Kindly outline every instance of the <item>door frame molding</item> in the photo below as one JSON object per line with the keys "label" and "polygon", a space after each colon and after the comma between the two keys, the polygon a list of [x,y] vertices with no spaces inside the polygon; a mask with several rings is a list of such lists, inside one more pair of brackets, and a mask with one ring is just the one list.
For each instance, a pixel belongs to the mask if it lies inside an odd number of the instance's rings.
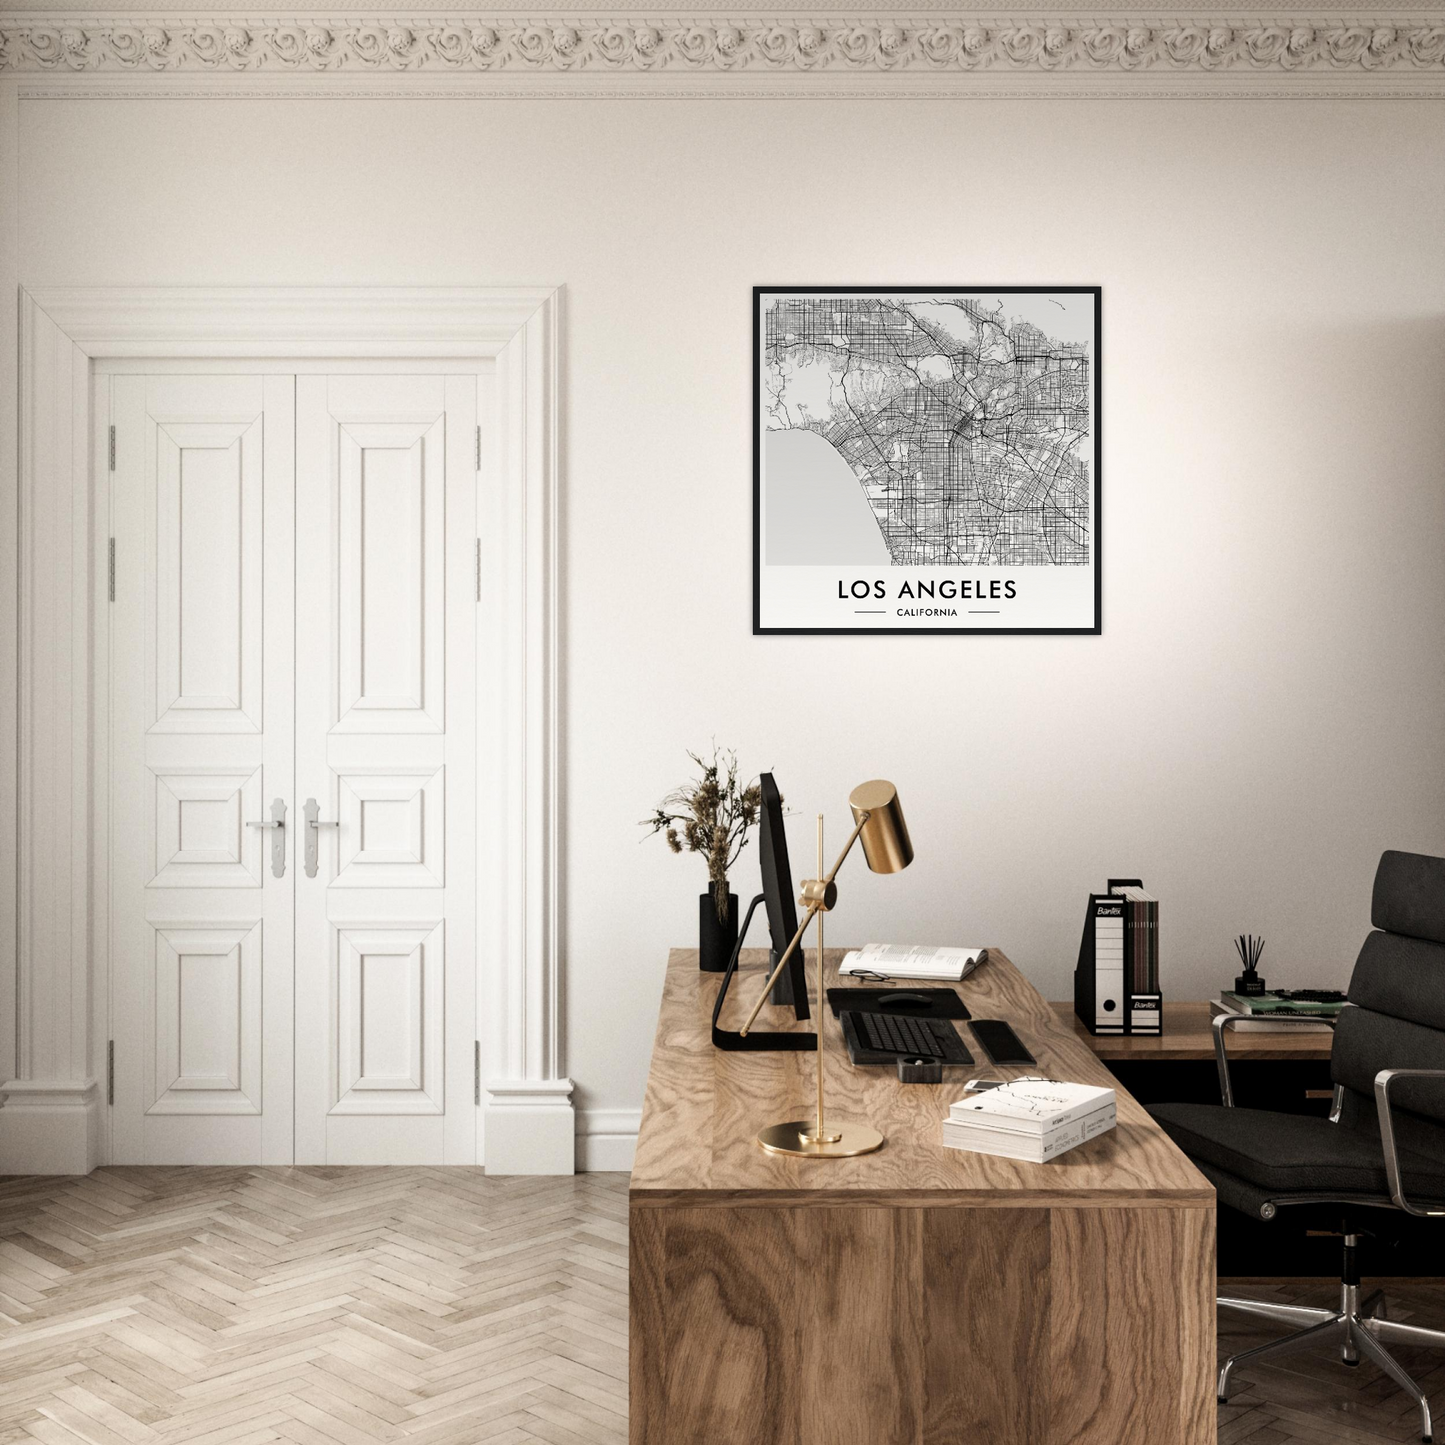
{"label": "door frame molding", "polygon": [[104,491],[107,419],[93,406],[92,363],[120,359],[493,359],[492,448],[477,482],[495,478],[494,519],[490,604],[479,617],[479,646],[495,650],[486,678],[506,677],[479,715],[479,813],[491,823],[479,840],[477,1028],[487,1107],[478,1111],[478,1155],[493,1173],[572,1172],[574,1151],[573,1087],[562,1071],[558,686],[561,287],[508,288],[49,288],[19,293],[18,456],[12,483],[16,509],[15,587],[0,590],[0,634],[17,637],[17,948],[0,960],[0,1171],[83,1174],[105,1160],[109,1131],[102,1128],[108,1013],[106,848],[91,841],[107,836],[108,519]]}

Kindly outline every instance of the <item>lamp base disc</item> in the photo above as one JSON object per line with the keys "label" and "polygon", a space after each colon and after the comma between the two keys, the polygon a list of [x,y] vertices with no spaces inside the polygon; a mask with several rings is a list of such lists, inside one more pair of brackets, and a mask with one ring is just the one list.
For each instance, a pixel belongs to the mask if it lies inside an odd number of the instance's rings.
{"label": "lamp base disc", "polygon": [[760,1131],[756,1141],[768,1153],[814,1158],[847,1158],[871,1153],[882,1147],[885,1137],[869,1125],[828,1121],[828,1131],[840,1135],[836,1140],[816,1141],[808,1137],[816,1126],[816,1120],[809,1119],[774,1124]]}

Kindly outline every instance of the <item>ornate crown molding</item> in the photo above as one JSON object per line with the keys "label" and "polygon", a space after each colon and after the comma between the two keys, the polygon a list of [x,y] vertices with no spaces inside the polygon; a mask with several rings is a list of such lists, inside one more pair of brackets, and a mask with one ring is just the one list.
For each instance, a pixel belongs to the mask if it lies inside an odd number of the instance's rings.
{"label": "ornate crown molding", "polygon": [[576,19],[406,18],[288,19],[71,16],[46,14],[0,16],[0,69],[33,74],[245,75],[399,74],[585,77],[702,76],[928,76],[1259,77],[1387,77],[1445,82],[1445,16],[1398,21],[1232,21],[856,17],[841,19]]}

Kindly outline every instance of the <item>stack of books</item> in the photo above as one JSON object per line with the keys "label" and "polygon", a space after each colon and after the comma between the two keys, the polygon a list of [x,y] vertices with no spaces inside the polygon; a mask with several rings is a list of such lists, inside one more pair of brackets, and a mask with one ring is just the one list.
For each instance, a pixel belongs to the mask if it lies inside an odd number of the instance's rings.
{"label": "stack of books", "polygon": [[1116,1126],[1116,1093],[1109,1088],[1023,1077],[991,1090],[972,1092],[953,1104],[942,1126],[944,1146],[1038,1163],[1047,1162]]}
{"label": "stack of books", "polygon": [[[1252,995],[1223,992],[1219,999],[1211,1001],[1211,1016],[1236,1015],[1242,1019],[1235,1028],[1253,1032],[1332,1032],[1333,1025],[1346,1001],[1344,994],[1333,990],[1289,990]],[[1309,1022],[1282,1022],[1284,1018],[1309,1020]]]}

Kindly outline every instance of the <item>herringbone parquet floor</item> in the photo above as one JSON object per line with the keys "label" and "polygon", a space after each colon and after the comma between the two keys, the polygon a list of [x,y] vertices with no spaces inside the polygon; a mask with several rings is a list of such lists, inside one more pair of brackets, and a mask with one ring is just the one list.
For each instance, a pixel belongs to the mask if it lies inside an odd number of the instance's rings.
{"label": "herringbone parquet floor", "polygon": [[[374,1445],[622,1445],[626,1438],[626,1175],[595,1174],[563,1179],[496,1179],[470,1169],[194,1169],[106,1169],[84,1179],[0,1181],[0,1445]],[[1415,1438],[1416,1412],[1371,1365],[1344,1369],[1323,1352],[1240,1373],[1233,1400],[1220,1410],[1219,1445],[1400,1445]],[[1393,1318],[1445,1325],[1445,1281],[1395,1281],[1389,1288]],[[1338,1289],[1328,1281],[1231,1281],[1230,1292],[1328,1304]],[[1425,1386],[1445,1422],[1445,1353],[1400,1349],[1400,1359]],[[1242,1349],[1270,1335],[1244,1316],[1220,1313],[1221,1353]]]}
{"label": "herringbone parquet floor", "polygon": [[626,1175],[500,1179],[467,1168],[105,1169],[80,1180],[0,1180],[0,1445],[266,1445],[362,1445],[391,1440],[416,1445],[620,1445],[627,1435]]}

